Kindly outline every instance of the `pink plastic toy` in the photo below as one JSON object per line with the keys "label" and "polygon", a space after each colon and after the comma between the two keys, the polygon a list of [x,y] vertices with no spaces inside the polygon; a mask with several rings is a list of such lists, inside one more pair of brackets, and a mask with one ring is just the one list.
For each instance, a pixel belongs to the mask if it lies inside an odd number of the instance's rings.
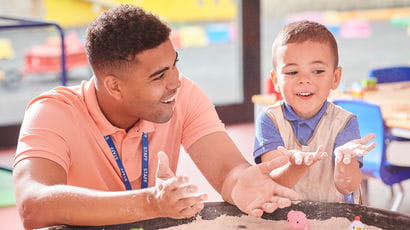
{"label": "pink plastic toy", "polygon": [[289,213],[288,211],[287,220],[287,229],[290,230],[310,230],[310,225],[309,221],[306,216],[306,214],[300,211],[296,211],[292,210]]}

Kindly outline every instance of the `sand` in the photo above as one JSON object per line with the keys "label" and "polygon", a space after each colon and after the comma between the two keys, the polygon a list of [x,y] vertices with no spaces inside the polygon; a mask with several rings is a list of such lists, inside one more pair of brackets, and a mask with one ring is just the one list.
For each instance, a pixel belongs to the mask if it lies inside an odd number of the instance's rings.
{"label": "sand", "polygon": [[[167,228],[165,229],[172,230],[200,230],[207,229],[218,230],[241,229],[255,229],[259,230],[270,229],[268,230],[277,229],[287,229],[287,222],[284,220],[279,221],[267,220],[250,216],[232,216],[223,215],[213,220],[204,220],[199,216],[197,219],[190,223],[173,227]],[[326,220],[315,220],[309,219],[310,225],[312,230],[321,230],[319,229],[328,230],[330,229],[335,230],[346,230],[352,222],[346,218],[340,217],[333,217]],[[377,230],[381,228],[366,225],[366,230]]]}

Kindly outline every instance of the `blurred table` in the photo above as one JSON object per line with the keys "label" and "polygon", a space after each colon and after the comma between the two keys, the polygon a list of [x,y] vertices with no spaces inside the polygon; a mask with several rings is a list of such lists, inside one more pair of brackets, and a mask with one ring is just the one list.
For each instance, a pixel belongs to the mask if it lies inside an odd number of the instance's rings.
{"label": "blurred table", "polygon": [[[383,117],[385,121],[385,125],[389,128],[392,135],[405,138],[410,138],[410,82],[401,82],[377,84],[376,89],[364,91],[361,97],[354,96],[351,94],[334,90],[329,97],[329,100],[340,99],[360,99],[379,105],[382,111]],[[273,95],[255,95],[251,98],[254,105],[254,107],[255,119],[260,111],[266,106],[276,103],[276,97]]]}

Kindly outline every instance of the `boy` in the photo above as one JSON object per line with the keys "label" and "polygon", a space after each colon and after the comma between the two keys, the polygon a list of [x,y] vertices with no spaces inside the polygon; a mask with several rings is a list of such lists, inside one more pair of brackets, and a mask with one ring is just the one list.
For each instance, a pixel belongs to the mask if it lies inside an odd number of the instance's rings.
{"label": "boy", "polygon": [[[290,161],[285,165],[271,173],[272,179],[281,184],[294,189],[298,192],[301,199],[332,202],[358,202],[358,189],[361,182],[361,174],[362,156],[375,147],[375,143],[368,144],[375,136],[371,134],[361,138],[356,117],[352,114],[336,106],[327,100],[330,91],[337,88],[341,77],[341,67],[338,67],[338,53],[336,40],[326,27],[318,23],[307,21],[301,21],[289,24],[280,31],[272,46],[273,68],[271,75],[273,83],[284,99],[276,104],[267,108],[258,118],[256,125],[256,133],[254,155],[256,163],[269,161],[284,154],[290,156]],[[327,157],[328,153],[333,153],[332,157]]]}

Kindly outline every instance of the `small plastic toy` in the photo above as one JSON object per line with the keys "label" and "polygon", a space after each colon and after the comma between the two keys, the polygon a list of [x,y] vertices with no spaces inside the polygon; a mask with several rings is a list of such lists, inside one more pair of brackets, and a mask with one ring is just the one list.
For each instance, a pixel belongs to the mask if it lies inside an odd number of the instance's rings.
{"label": "small plastic toy", "polygon": [[360,216],[356,216],[353,222],[349,225],[348,229],[351,230],[366,230],[365,225],[361,222],[360,218],[361,220]]}
{"label": "small plastic toy", "polygon": [[288,212],[287,217],[287,229],[290,230],[310,230],[310,223],[306,216],[306,214],[300,211],[296,211],[292,210]]}

